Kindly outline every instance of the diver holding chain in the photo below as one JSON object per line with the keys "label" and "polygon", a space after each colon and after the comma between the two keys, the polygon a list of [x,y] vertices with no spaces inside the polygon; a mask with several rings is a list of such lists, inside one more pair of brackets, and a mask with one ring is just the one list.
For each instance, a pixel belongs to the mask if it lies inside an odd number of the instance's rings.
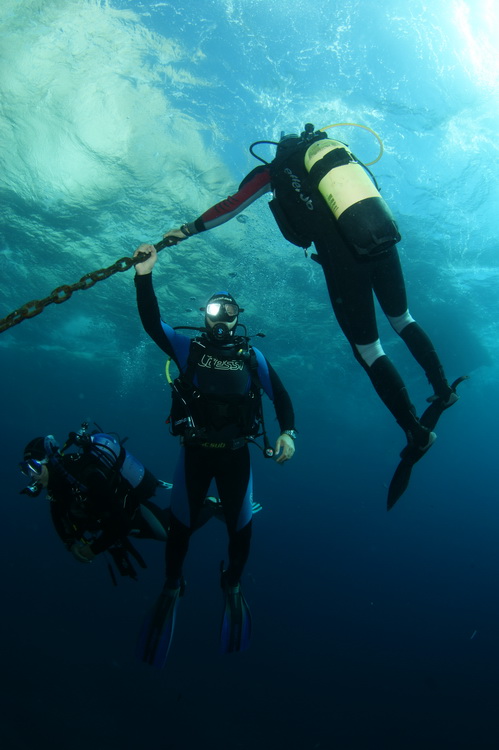
{"label": "diver holding chain", "polygon": [[171,432],[181,438],[181,451],[173,481],[170,530],[166,548],[166,580],[164,588],[141,633],[138,654],[143,661],[158,667],[164,666],[172,637],[178,599],[186,588],[181,569],[188,550],[190,537],[211,482],[215,480],[229,535],[228,567],[221,570],[221,583],[225,599],[220,645],[223,654],[248,648],[251,631],[251,616],[240,587],[240,579],[249,554],[252,524],[252,474],[248,444],[261,432],[261,390],[273,401],[280,432],[275,444],[275,459],[282,464],[293,457],[296,436],[292,403],[276,372],[260,351],[249,345],[248,338],[236,334],[239,316],[243,311],[229,293],[224,291],[212,295],[205,308],[205,327],[200,337],[192,339],[162,321],[152,282],[152,271],[158,257],[153,245],[141,245],[134,254],[149,253],[149,257],[137,264],[135,280],[138,309],[144,329],[162,351],[173,359],[180,373],[172,388]]}

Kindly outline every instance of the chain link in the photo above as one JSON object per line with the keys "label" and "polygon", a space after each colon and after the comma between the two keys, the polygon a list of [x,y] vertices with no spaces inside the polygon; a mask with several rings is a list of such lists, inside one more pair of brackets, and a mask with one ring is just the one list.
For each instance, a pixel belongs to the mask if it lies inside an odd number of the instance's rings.
{"label": "chain link", "polygon": [[[117,273],[126,271],[150,257],[149,253],[140,252],[135,258],[129,257],[123,257],[108,267],[85,274],[79,281],[71,285],[62,285],[53,290],[50,295],[40,300],[33,300],[27,303],[0,320],[0,333],[1,333],[29,318],[39,315],[50,304],[61,304],[69,299],[75,291],[91,289],[97,282],[102,281]],[[174,237],[168,237],[153,246],[158,252],[164,248],[177,244],[178,239]]]}

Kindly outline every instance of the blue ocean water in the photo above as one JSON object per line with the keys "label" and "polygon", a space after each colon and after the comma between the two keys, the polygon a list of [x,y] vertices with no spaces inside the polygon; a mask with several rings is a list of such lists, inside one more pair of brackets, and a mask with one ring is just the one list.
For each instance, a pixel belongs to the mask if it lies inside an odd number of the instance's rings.
{"label": "blue ocean water", "polygon": [[[263,198],[237,220],[161,254],[154,279],[164,318],[174,324],[199,325],[198,309],[214,289],[228,287],[245,308],[248,329],[267,333],[259,346],[280,373],[294,401],[299,432],[295,459],[283,468],[254,454],[255,496],[265,508],[255,519],[252,552],[243,583],[254,616],[254,640],[249,652],[224,658],[216,652],[222,604],[217,569],[226,547],[224,526],[214,521],[193,538],[186,569],[188,584],[167,669],[159,674],[134,660],[134,638],[163,581],[163,548],[153,541],[137,544],[148,564],[138,583],[124,579],[113,589],[104,560],[82,567],[67,554],[51,527],[46,502],[18,495],[24,483],[16,468],[24,445],[34,435],[52,433],[61,441],[86,418],[130,438],[127,445],[157,476],[171,480],[178,447],[165,426],[169,397],[161,352],[145,337],[136,312],[131,271],[118,274],[1,334],[3,521],[0,528],[4,576],[1,742],[9,750],[31,750],[40,746],[71,749],[252,750],[486,750],[498,747],[497,459],[499,302],[498,297],[497,210],[498,8],[491,0],[326,1],[314,4],[299,0],[197,0],[170,2],[108,0],[2,0],[0,68],[1,316],[130,253],[141,241],[153,241],[232,192],[256,162],[247,150],[251,142],[301,130],[304,124],[359,123],[375,130],[384,142],[384,156],[372,167],[404,237],[399,246],[413,315],[431,334],[451,379],[467,372],[459,403],[439,423],[437,444],[416,468],[408,492],[387,515],[386,490],[403,444],[401,433],[353,359],[332,315],[320,268],[280,237]],[[420,413],[430,392],[420,370],[383,322],[382,341],[403,375]],[[364,161],[375,160],[379,147],[370,132],[346,125],[334,131]]]}

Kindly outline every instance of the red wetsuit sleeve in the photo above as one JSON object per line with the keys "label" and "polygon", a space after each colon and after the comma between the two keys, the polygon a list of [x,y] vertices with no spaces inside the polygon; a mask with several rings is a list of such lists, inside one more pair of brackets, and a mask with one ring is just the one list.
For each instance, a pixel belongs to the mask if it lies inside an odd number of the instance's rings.
{"label": "red wetsuit sleeve", "polygon": [[271,191],[270,173],[269,166],[262,166],[254,169],[242,182],[238,190],[235,194],[229,196],[224,200],[216,204],[203,213],[194,223],[197,232],[206,231],[224,223],[235,217],[252,203],[264,194]]}

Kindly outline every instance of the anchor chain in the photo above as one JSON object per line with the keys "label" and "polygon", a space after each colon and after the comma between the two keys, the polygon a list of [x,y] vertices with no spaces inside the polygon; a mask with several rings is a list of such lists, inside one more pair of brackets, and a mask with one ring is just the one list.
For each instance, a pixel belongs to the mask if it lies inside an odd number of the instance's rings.
{"label": "anchor chain", "polygon": [[[0,319],[0,334],[27,319],[37,316],[50,304],[61,304],[69,299],[75,291],[91,289],[96,283],[104,280],[117,273],[126,271],[149,257],[149,253],[140,252],[135,258],[129,257],[123,257],[108,267],[85,274],[79,281],[71,285],[64,284],[56,288],[45,298],[28,302],[2,319]],[[164,248],[177,244],[178,240],[169,236],[153,246],[158,252]]]}

